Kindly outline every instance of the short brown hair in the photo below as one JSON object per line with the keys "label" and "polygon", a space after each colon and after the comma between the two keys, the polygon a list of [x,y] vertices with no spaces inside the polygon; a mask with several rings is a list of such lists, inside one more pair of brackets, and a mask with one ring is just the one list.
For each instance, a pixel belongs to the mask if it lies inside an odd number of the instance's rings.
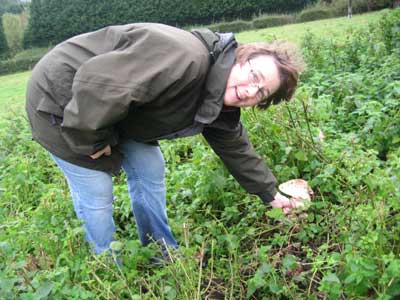
{"label": "short brown hair", "polygon": [[277,91],[257,105],[259,108],[266,109],[272,104],[279,104],[282,100],[287,101],[291,99],[296,89],[300,72],[304,71],[305,65],[301,53],[294,44],[284,41],[275,41],[271,43],[252,43],[239,46],[236,50],[236,63],[243,64],[250,60],[262,55],[269,56],[274,58],[280,74],[280,86]]}

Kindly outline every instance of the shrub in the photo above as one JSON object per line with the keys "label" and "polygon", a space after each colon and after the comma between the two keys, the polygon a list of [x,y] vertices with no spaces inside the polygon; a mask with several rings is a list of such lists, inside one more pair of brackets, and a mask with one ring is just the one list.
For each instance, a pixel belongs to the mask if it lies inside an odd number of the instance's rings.
{"label": "shrub", "polygon": [[[393,1],[389,0],[353,0],[352,5],[352,13],[355,14],[363,13],[369,11],[377,10],[385,8],[391,7]],[[348,11],[348,0],[336,0],[331,5],[334,10],[335,16],[343,16],[347,15]]]}
{"label": "shrub", "polygon": [[15,54],[23,49],[23,36],[25,28],[27,24],[27,16],[26,12],[22,12],[20,15],[15,14],[7,13],[3,15],[3,23],[4,31],[9,49],[12,54]]}
{"label": "shrub", "polygon": [[18,54],[11,59],[0,61],[0,75],[2,75],[14,73],[29,70],[33,68],[36,63],[40,60],[49,49],[47,48],[36,48],[24,51]]}
{"label": "shrub", "polygon": [[0,17],[0,60],[2,57],[6,57],[8,54],[8,47],[6,39],[3,28],[2,19],[1,15]]}
{"label": "shrub", "polygon": [[253,27],[256,28],[265,28],[270,27],[279,26],[291,23],[295,22],[294,21],[294,17],[291,15],[265,15],[257,18],[253,20]]}
{"label": "shrub", "polygon": [[207,27],[211,30],[217,32],[239,32],[243,31],[252,29],[252,24],[253,23],[240,20],[236,20],[238,21],[227,22],[215,23],[208,26]]}
{"label": "shrub", "polygon": [[400,9],[395,9],[391,14],[387,14],[384,18],[380,19],[379,26],[381,28],[382,40],[388,52],[395,52],[400,54]]}
{"label": "shrub", "polygon": [[[400,61],[400,32],[396,29],[400,27],[400,10],[382,16],[379,22],[351,33],[352,38],[348,38],[345,43],[325,41],[314,36],[307,36],[302,46],[308,66],[308,72],[306,81],[315,88],[315,95],[323,95],[332,101],[333,106],[329,117],[334,117],[338,122],[334,130],[335,134],[341,132],[354,135],[356,143],[362,144],[365,148],[372,149],[378,153],[378,157],[384,161],[387,159],[388,154],[398,148],[400,141],[400,128],[396,125],[399,121],[398,117],[400,92],[397,79],[400,75],[399,67]],[[318,75],[314,77],[309,75],[313,73]],[[320,70],[324,70],[323,76]]]}
{"label": "shrub", "polygon": [[16,55],[12,58],[16,60],[29,59],[39,59],[45,55],[51,48],[32,48],[20,52],[16,54]]}
{"label": "shrub", "polygon": [[327,7],[310,7],[300,12],[298,16],[298,20],[301,22],[305,22],[317,20],[330,18],[334,16],[334,10]]}
{"label": "shrub", "polygon": [[0,75],[10,74],[32,69],[37,62],[38,62],[40,58],[36,60],[34,59],[20,59],[18,60],[12,59],[1,61],[0,62]]}
{"label": "shrub", "polygon": [[[334,8],[334,12],[335,16],[346,16],[348,13],[348,0],[336,0],[332,5],[333,10]],[[362,13],[368,11],[368,7],[367,2],[366,0],[353,0],[352,5],[352,14],[357,14]]]}
{"label": "shrub", "polygon": [[9,13],[18,14],[22,12],[27,5],[26,2],[28,1],[5,0],[1,0],[0,3],[0,15],[2,15],[5,13]]}

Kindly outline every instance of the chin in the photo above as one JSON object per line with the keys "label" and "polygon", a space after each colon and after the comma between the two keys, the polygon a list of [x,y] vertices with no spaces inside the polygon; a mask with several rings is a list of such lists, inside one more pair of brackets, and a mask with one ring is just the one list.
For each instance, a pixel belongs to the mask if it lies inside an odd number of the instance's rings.
{"label": "chin", "polygon": [[232,93],[227,93],[225,96],[224,100],[224,104],[227,106],[236,106],[238,103],[239,102],[235,95]]}
{"label": "chin", "polygon": [[228,106],[235,106],[237,105],[237,101],[232,99],[225,99],[224,102],[225,105]]}

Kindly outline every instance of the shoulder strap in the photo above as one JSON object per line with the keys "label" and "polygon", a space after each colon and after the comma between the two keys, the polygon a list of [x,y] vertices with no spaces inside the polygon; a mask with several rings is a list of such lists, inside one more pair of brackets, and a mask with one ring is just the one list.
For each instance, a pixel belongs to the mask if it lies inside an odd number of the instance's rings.
{"label": "shoulder strap", "polygon": [[217,46],[216,48],[216,46],[219,41],[219,36],[210,30],[206,28],[202,28],[198,29],[195,29],[190,32],[197,37],[204,45],[207,49],[208,49],[211,62],[211,64],[214,64],[218,57],[221,51]]}

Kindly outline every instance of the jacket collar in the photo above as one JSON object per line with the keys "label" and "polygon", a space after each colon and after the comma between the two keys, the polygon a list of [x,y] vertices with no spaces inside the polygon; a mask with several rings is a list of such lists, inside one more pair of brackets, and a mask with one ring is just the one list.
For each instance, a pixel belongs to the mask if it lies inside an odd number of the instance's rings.
{"label": "jacket collar", "polygon": [[211,124],[219,115],[223,106],[223,98],[228,77],[231,69],[235,61],[235,50],[238,45],[232,33],[214,33],[207,29],[193,31],[193,34],[203,42],[209,51],[210,55],[210,60],[211,66],[208,72],[202,96],[203,100],[195,116],[195,121],[205,124]]}

